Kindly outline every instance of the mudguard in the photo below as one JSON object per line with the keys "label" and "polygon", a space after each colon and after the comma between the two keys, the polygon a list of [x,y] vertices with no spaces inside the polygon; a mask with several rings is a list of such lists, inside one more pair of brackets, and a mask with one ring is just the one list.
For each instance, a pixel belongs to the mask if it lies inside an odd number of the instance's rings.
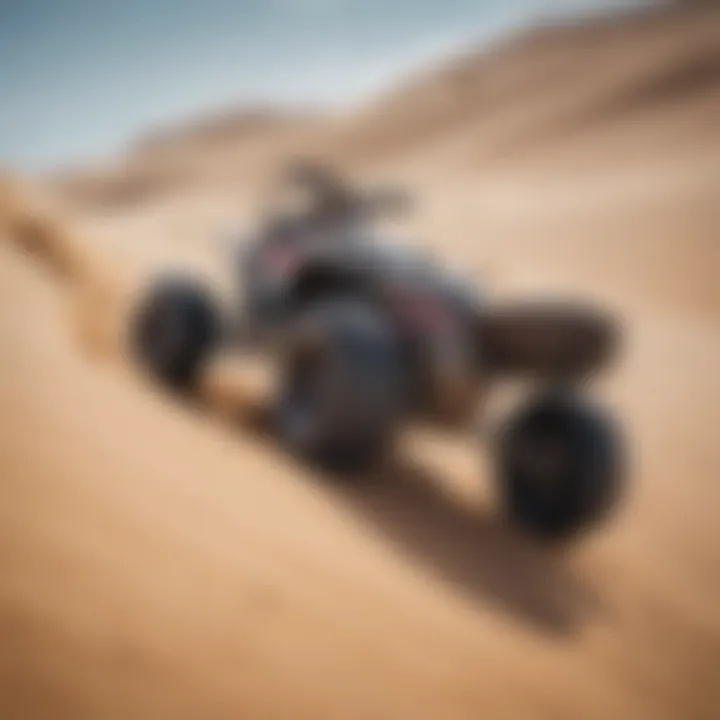
{"label": "mudguard", "polygon": [[617,352],[620,336],[619,327],[613,319],[598,309],[555,303],[540,304],[536,302],[488,308],[479,322],[479,336],[481,361],[485,372],[502,375],[517,374],[564,379],[575,379],[601,369],[609,363]]}

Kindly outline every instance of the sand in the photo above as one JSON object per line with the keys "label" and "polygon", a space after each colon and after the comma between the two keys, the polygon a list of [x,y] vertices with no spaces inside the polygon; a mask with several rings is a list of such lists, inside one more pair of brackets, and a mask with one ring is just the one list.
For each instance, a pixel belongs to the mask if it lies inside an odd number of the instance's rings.
{"label": "sand", "polygon": [[[229,192],[174,192],[136,204],[67,210],[42,203],[34,190],[13,193],[0,244],[0,718],[288,718],[453,720],[463,718],[705,719],[720,713],[720,537],[719,533],[720,317],[717,289],[720,167],[718,145],[693,132],[695,100],[673,104],[674,146],[637,148],[638,132],[667,134],[667,115],[652,107],[641,118],[603,121],[559,147],[538,140],[527,155],[472,172],[441,164],[432,174],[433,153],[396,168],[417,181],[418,211],[405,228],[449,261],[465,266],[497,296],[543,288],[590,297],[616,310],[627,326],[625,356],[597,393],[622,421],[630,443],[633,473],[625,501],[611,523],[565,551],[539,547],[507,526],[496,510],[485,448],[479,439],[415,431],[387,469],[349,484],[321,475],[282,453],[255,408],[264,400],[252,387],[228,388],[210,374],[200,406],[191,407],[154,389],[124,360],[121,338],[126,303],[151,268],[170,260],[216,275],[219,267],[207,237],[243,217]],[[17,218],[43,218],[33,244]]]}

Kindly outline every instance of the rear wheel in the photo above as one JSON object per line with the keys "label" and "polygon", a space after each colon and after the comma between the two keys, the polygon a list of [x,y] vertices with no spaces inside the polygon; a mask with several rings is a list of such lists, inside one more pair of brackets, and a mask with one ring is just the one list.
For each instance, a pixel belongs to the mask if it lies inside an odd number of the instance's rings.
{"label": "rear wheel", "polygon": [[170,279],[158,282],[142,300],[132,320],[130,331],[131,350],[138,361],[154,377],[166,385],[178,389],[189,389],[194,383],[204,362],[216,345],[219,333],[219,318],[218,313],[209,295],[202,287],[188,280]]}
{"label": "rear wheel", "polygon": [[497,473],[500,494],[507,512],[511,518],[534,534],[549,539],[565,539],[595,524],[607,515],[619,497],[622,481],[622,461],[618,435],[611,421],[599,411],[572,398],[562,396],[547,398],[534,402],[517,413],[504,428],[497,454]]}
{"label": "rear wheel", "polygon": [[397,422],[400,403],[399,367],[394,339],[389,329],[370,307],[358,301],[337,301],[322,304],[305,311],[290,334],[289,346],[284,361],[283,376],[278,412],[279,433],[293,451],[333,470],[348,473],[362,472],[377,464],[390,447]]}

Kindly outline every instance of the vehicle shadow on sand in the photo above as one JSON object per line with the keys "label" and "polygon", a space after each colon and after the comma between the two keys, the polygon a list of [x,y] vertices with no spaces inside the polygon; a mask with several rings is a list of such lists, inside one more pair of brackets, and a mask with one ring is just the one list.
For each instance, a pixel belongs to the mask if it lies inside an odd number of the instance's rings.
{"label": "vehicle shadow on sand", "polygon": [[[421,566],[435,578],[449,585],[473,602],[483,605],[490,604],[541,631],[560,636],[570,635],[600,611],[598,593],[573,571],[566,555],[561,548],[545,547],[520,533],[486,509],[465,506],[444,490],[442,479],[404,456],[397,456],[375,474],[352,479],[340,477],[318,470],[313,476],[351,512],[388,541],[409,560]],[[270,411],[259,404],[247,407],[232,417],[239,426],[260,440],[277,446]]]}

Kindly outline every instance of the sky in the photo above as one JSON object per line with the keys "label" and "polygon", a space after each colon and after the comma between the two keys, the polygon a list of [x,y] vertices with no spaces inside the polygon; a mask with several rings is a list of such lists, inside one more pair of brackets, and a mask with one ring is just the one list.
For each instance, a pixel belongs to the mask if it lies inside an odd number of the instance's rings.
{"label": "sky", "polygon": [[623,0],[0,0],[0,165],[31,171],[43,171],[101,158],[121,150],[133,138],[159,126],[228,107],[274,103],[305,106],[353,104],[389,86],[399,78],[454,51],[488,41],[517,26],[532,24],[549,12],[589,10],[629,4]]}

